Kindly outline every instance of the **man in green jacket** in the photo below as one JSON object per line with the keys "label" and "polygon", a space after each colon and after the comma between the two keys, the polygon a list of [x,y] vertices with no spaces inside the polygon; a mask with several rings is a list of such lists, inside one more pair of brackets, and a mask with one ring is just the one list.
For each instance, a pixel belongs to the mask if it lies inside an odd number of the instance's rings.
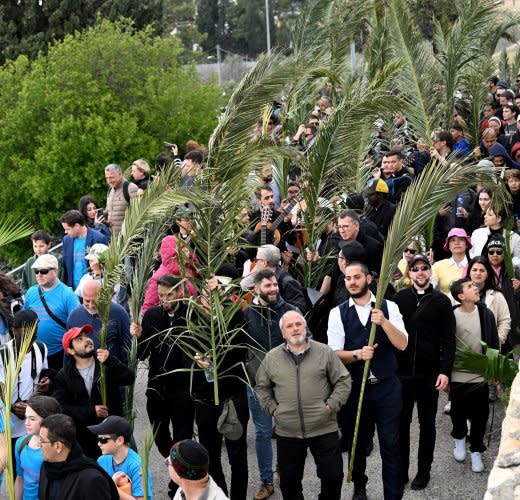
{"label": "man in green jacket", "polygon": [[328,346],[309,339],[305,318],[297,311],[288,311],[281,317],[280,326],[285,343],[271,350],[262,361],[256,376],[256,394],[263,409],[274,417],[277,440],[277,456],[280,475],[280,487],[284,500],[303,500],[302,479],[308,447],[314,458],[321,484],[320,500],[340,500],[343,475],[343,466],[338,433],[337,414],[349,397],[351,386],[350,374]]}

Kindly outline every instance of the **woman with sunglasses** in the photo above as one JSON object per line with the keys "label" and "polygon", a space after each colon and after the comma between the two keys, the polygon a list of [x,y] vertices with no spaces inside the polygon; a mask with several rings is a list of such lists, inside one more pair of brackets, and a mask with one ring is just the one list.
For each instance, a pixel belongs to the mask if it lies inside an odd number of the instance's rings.
{"label": "woman with sunglasses", "polygon": [[18,438],[15,444],[16,471],[15,490],[15,500],[37,500],[39,491],[39,478],[43,457],[40,445],[39,431],[42,421],[47,417],[54,414],[61,413],[62,410],[60,405],[54,398],[41,395],[35,395],[30,397],[27,403],[25,421],[25,426],[27,434]]}
{"label": "woman with sunglasses", "polygon": [[487,258],[482,256],[477,256],[470,261],[466,275],[469,276],[472,282],[479,290],[481,300],[491,311],[495,318],[499,337],[500,345],[504,344],[507,338],[511,328],[511,318],[508,304],[502,292],[496,289],[493,282],[493,271]]}
{"label": "woman with sunglasses", "polygon": [[517,331],[517,327],[520,326],[520,309],[519,305],[520,293],[520,275],[518,269],[515,267],[515,276],[511,277],[509,275],[505,263],[504,243],[502,238],[496,237],[489,241],[488,245],[483,249],[483,256],[487,258],[493,271],[492,276],[493,286],[502,292],[507,302],[511,318],[511,328],[506,344],[502,347],[503,352],[508,352],[511,348],[520,343],[520,337]]}
{"label": "woman with sunglasses", "polygon": [[[471,258],[481,255],[484,248],[492,238],[499,237],[504,241],[507,230],[503,227],[507,217],[507,212],[503,209],[499,209],[489,207],[486,211],[484,217],[485,228],[480,228],[474,231],[471,238],[472,239],[473,247],[470,252]],[[520,236],[513,231],[509,231],[510,245],[514,266],[520,266]]]}
{"label": "woman with sunglasses", "polygon": [[414,256],[418,254],[421,247],[424,248],[425,244],[424,240],[420,241],[413,239],[408,243],[403,252],[403,258],[398,263],[398,269],[393,277],[393,285],[397,292],[398,291],[412,286],[412,282],[409,275],[409,263]]}

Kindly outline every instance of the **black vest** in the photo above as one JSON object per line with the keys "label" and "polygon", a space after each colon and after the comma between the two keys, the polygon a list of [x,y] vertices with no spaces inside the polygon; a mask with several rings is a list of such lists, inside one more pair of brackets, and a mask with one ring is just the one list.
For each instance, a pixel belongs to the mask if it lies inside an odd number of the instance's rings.
{"label": "black vest", "polygon": [[[372,324],[370,316],[365,326],[362,325],[354,305],[349,308],[349,301],[345,301],[339,307],[340,314],[345,334],[345,339],[344,350],[350,351],[362,348],[368,344]],[[394,376],[397,369],[397,362],[395,352],[395,348],[382,328],[377,325],[374,344],[379,344],[374,352],[374,356],[371,361],[370,370],[375,377],[380,380]],[[354,362],[346,365],[354,382],[360,382],[362,378],[364,366],[364,362]],[[383,300],[381,309],[385,317],[389,317],[386,300]],[[372,302],[372,307],[376,306]]]}

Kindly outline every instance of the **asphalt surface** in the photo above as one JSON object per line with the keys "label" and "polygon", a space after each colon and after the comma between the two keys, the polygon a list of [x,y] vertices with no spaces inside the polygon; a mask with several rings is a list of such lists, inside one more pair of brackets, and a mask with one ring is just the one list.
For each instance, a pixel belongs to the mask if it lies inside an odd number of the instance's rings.
{"label": "asphalt surface", "polygon": [[[434,461],[431,474],[431,480],[427,488],[421,491],[413,491],[406,485],[404,499],[433,500],[481,500],[485,493],[488,474],[498,450],[501,426],[504,410],[502,403],[498,401],[493,404],[495,410],[494,423],[490,433],[489,428],[493,408],[491,408],[486,439],[490,438],[488,449],[483,455],[485,470],[482,474],[472,473],[469,452],[465,463],[457,463],[452,457],[453,441],[450,435],[451,423],[449,416],[443,414],[443,409],[448,397],[442,393],[439,399],[439,409],[437,417],[437,441]],[[139,410],[135,427],[136,431],[135,436],[138,446],[142,443],[149,424],[145,408],[146,371],[141,364],[138,376],[136,391],[136,405]],[[153,486],[154,500],[167,500],[168,472],[163,460],[154,445],[150,458]],[[369,478],[367,493],[369,500],[383,500],[381,472],[381,462],[376,438],[374,449],[367,461],[367,474]],[[254,445],[254,428],[250,419],[248,430],[248,447],[249,481],[248,499],[252,499],[259,484],[259,478]],[[313,459],[309,454],[307,459],[303,485],[305,498],[309,500],[316,500],[319,494],[320,482],[316,475]],[[411,480],[415,476],[417,446],[418,426],[415,414],[411,429],[411,448],[412,452],[410,472]],[[354,487],[345,481],[341,498],[350,500]],[[229,483],[229,469],[225,447],[223,446],[222,461]],[[282,496],[276,482],[275,492],[270,498],[274,500],[281,500]],[[0,499],[7,499],[4,484],[0,495]],[[95,492],[92,492],[92,500],[96,499]],[[273,449],[277,444],[273,439]]]}
{"label": "asphalt surface", "polygon": [[[443,392],[439,399],[439,409],[437,417],[437,441],[434,461],[431,474],[431,480],[427,488],[421,491],[413,491],[406,485],[404,499],[431,500],[481,500],[485,493],[488,474],[492,466],[498,450],[502,420],[504,416],[503,404],[499,401],[494,403],[495,414],[492,431],[486,435],[485,444],[490,435],[490,443],[487,451],[482,455],[486,470],[480,474],[472,473],[469,450],[465,463],[457,463],[452,456],[453,439],[450,435],[451,427],[450,417],[442,412],[448,398]],[[381,472],[381,461],[376,438],[374,449],[367,461],[367,474],[369,478],[367,493],[369,500],[383,500]],[[154,487],[154,500],[168,500],[167,491],[168,475],[163,459],[154,447],[151,456],[151,464]],[[248,450],[249,480],[248,499],[253,499],[255,491],[259,484],[259,477],[254,444],[254,427],[250,419],[248,430]],[[316,475],[315,467],[311,454],[307,459],[303,485],[305,498],[309,500],[316,500],[319,494],[320,482]],[[142,411],[137,420],[136,429],[136,437],[138,444],[142,441],[148,422],[144,406],[145,377],[142,370],[139,376],[137,401]],[[411,448],[412,452],[410,472],[410,479],[415,478],[418,440],[418,424],[415,413],[411,429]],[[345,482],[342,492],[342,499],[350,500],[354,486]],[[223,446],[222,459],[229,485],[229,469],[225,447]],[[275,492],[269,499],[281,500],[282,496],[276,482]],[[493,408],[490,407],[489,429]],[[277,444],[273,439],[273,450]]]}

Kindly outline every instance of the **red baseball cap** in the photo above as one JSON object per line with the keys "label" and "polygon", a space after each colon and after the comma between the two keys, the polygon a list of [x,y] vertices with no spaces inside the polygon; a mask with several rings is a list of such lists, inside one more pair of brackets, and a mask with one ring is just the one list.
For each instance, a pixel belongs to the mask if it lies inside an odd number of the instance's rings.
{"label": "red baseball cap", "polygon": [[80,327],[75,327],[68,330],[64,335],[62,339],[62,344],[65,352],[67,352],[71,344],[72,340],[84,334],[91,334],[94,330],[91,324],[87,324]]}

